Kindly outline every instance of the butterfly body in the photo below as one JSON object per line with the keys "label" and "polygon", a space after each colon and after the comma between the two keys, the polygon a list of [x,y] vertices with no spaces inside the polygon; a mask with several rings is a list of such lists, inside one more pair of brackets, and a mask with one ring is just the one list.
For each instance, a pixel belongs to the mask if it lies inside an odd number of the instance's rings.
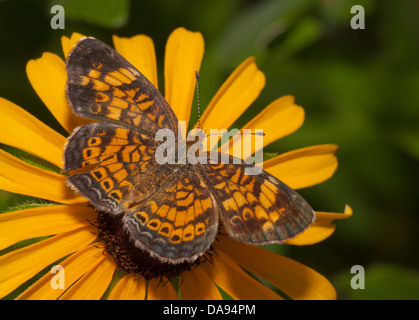
{"label": "butterfly body", "polygon": [[[172,130],[177,138],[179,125],[175,114],[158,90],[133,66],[109,46],[93,38],[84,38],[75,45],[67,60],[67,99],[74,112],[83,117],[98,121],[76,128],[68,139],[64,155],[64,171],[69,173],[68,184],[88,199],[96,209],[118,218],[126,235],[131,243],[163,262],[175,264],[194,261],[210,247],[218,231],[220,218],[229,235],[235,239],[252,244],[280,243],[300,233],[314,221],[314,212],[303,198],[279,180],[265,171],[257,175],[247,175],[245,170],[249,165],[228,155],[223,158],[230,161],[223,163],[221,153],[203,153],[199,155],[200,161],[192,162],[178,154],[174,163],[160,163],[156,157],[157,151],[162,142],[156,139],[156,133],[162,129]],[[176,139],[174,144],[182,154],[187,153],[194,143]]]}

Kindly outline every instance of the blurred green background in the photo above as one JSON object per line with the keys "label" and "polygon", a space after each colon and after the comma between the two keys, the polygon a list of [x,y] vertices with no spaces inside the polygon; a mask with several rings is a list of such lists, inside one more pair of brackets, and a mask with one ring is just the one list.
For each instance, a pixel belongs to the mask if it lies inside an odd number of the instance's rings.
{"label": "blurred green background", "polygon": [[[338,145],[339,168],[333,177],[324,183],[299,191],[318,211],[342,212],[346,203],[355,210],[352,219],[337,221],[337,229],[333,236],[320,244],[304,247],[282,247],[281,252],[313,268],[328,278],[336,287],[339,299],[419,299],[419,247],[418,234],[419,218],[417,206],[419,167],[419,1],[359,0],[210,0],[206,1],[174,0],[131,1],[127,0],[64,0],[60,1],[4,0],[0,2],[0,96],[21,106],[60,132],[64,132],[34,92],[26,78],[25,67],[28,60],[40,57],[46,50],[62,56],[61,36],[77,32],[93,36],[111,45],[111,35],[128,36],[143,33],[154,38],[159,66],[159,81],[163,82],[163,63],[165,43],[170,33],[179,26],[202,33],[205,39],[205,51],[200,80],[200,104],[203,109],[229,74],[248,56],[255,56],[258,66],[266,75],[266,86],[257,100],[236,124],[243,124],[274,99],[286,94],[294,95],[297,103],[306,109],[306,121],[301,129],[264,149],[269,152],[282,152],[316,144],[333,143]],[[55,4],[62,4],[66,11],[65,30],[52,30],[50,8]],[[352,265],[362,265],[365,269],[365,290],[353,290],[350,286]],[[351,7],[358,4],[365,8],[365,29],[352,30],[351,25]],[[0,210],[5,211],[9,207],[25,201],[26,197],[0,192]],[[195,107],[191,117],[198,119]]]}

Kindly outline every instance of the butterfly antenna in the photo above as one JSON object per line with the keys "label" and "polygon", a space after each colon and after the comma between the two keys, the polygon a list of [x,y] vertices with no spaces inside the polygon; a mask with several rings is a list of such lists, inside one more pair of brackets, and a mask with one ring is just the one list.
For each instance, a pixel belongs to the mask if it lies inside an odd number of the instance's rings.
{"label": "butterfly antenna", "polygon": [[200,118],[200,112],[199,95],[199,72],[197,71],[195,72],[196,82],[197,99],[198,121],[198,129],[202,128],[201,127]]}
{"label": "butterfly antenna", "polygon": [[[199,72],[197,71],[195,71],[196,85],[197,101],[198,119],[198,129],[202,128],[201,127],[201,123],[200,118],[201,114],[200,113],[199,94]],[[248,134],[253,135],[260,135],[264,136],[265,134],[261,132],[253,133],[244,133],[244,134],[239,132],[238,134],[240,135],[244,135]],[[224,135],[228,134],[230,133],[226,132],[221,135]],[[207,137],[210,136],[215,134],[207,134]],[[219,133],[217,133],[214,135],[219,135]]]}

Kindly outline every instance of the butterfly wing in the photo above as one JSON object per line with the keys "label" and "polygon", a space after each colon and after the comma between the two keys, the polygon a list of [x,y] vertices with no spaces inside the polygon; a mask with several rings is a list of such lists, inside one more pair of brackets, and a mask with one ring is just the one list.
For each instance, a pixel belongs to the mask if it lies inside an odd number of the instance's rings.
{"label": "butterfly wing", "polygon": [[[67,180],[71,187],[89,199],[96,209],[112,213],[119,213],[145,199],[162,183],[163,177],[155,171],[172,172],[168,166],[158,167],[154,155],[158,144],[154,138],[156,131],[162,128],[177,130],[177,118],[159,91],[133,66],[113,49],[95,38],[83,38],[73,48],[66,62],[67,74],[67,98],[74,112],[80,116],[105,122],[86,125],[75,129],[68,141],[64,155],[64,171],[71,174]],[[138,183],[145,183],[150,189],[139,191]]]}
{"label": "butterfly wing", "polygon": [[131,64],[111,47],[96,39],[90,37],[81,39],[73,48],[66,62],[67,76],[67,98],[74,112],[80,116],[96,120],[116,123],[134,130],[140,130],[154,132],[162,128],[167,128],[177,132],[178,119],[159,91]]}
{"label": "butterfly wing", "polygon": [[167,178],[167,182],[145,202],[127,211],[123,219],[124,226],[135,245],[148,252],[162,261],[175,264],[187,261],[193,261],[203,254],[210,246],[214,240],[218,230],[218,206],[208,186],[200,176],[196,174],[191,165],[187,165],[176,168]]}
{"label": "butterfly wing", "polygon": [[254,244],[280,243],[299,234],[309,226],[314,220],[314,212],[308,203],[296,192],[275,177],[265,171],[257,175],[246,175],[245,170],[247,164],[240,160],[233,163],[233,157],[230,156],[229,163],[212,164],[210,159],[207,164],[201,166],[218,203],[223,223],[227,231],[234,239]]}
{"label": "butterfly wing", "polygon": [[[115,124],[103,123],[93,123],[79,127],[74,130],[67,143],[64,154],[64,171],[72,173],[66,180],[73,188],[90,200],[96,209],[112,213],[122,212],[139,201],[145,200],[150,193],[162,183],[164,176],[156,174],[156,170],[168,173],[173,170],[168,166],[159,166],[155,161],[154,154],[158,145],[156,141],[146,135]],[[140,193],[137,187],[142,184],[146,184],[149,189]]]}

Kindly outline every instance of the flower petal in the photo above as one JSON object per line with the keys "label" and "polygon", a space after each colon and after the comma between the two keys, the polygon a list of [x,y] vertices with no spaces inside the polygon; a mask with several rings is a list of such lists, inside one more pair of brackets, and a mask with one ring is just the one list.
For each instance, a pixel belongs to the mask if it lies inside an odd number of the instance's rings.
{"label": "flower petal", "polygon": [[169,283],[163,284],[161,283],[160,279],[153,279],[149,281],[148,294],[148,300],[179,300],[179,298],[172,284],[168,282]]}
{"label": "flower petal", "polygon": [[282,154],[266,161],[262,164],[264,169],[281,180],[293,189],[303,188],[318,184],[326,180],[331,177],[337,168],[337,160],[335,153],[338,147],[336,145],[328,144],[303,148]]}
{"label": "flower petal", "polygon": [[339,213],[316,212],[316,219],[314,223],[307,229],[302,233],[298,235],[294,238],[286,241],[286,244],[295,245],[309,245],[317,243],[324,240],[333,234],[336,228],[336,225],[331,223],[335,220],[345,219],[351,217],[353,213],[352,209],[347,205],[345,209],[343,214]]}
{"label": "flower petal", "polygon": [[219,291],[215,285],[212,278],[202,268],[198,267],[190,271],[187,271],[182,274],[182,278],[181,295],[183,300],[222,300],[222,297]]}
{"label": "flower petal", "polygon": [[79,280],[60,296],[59,300],[98,300],[102,297],[109,285],[112,279],[114,271],[117,269],[113,258],[109,255],[103,255],[96,260],[96,264],[92,266],[88,272]]}
{"label": "flower petal", "polygon": [[[277,140],[297,130],[304,123],[304,109],[294,103],[294,97],[289,95],[279,98],[271,103],[242,128],[245,129],[249,129],[253,132],[258,129],[262,129],[264,134],[263,139],[263,147],[264,147]],[[245,147],[242,141],[242,158],[245,159],[252,155],[256,151],[254,147],[255,145],[253,142],[249,147]],[[233,138],[233,143],[240,142],[240,138],[244,141],[243,135],[238,135]],[[230,148],[230,154],[233,154],[232,145]]]}
{"label": "flower petal", "polygon": [[52,288],[51,282],[57,274],[52,272],[47,273],[38,281],[30,287],[17,298],[21,300],[55,300],[59,298],[63,292],[67,289],[81,277],[95,266],[99,260],[103,258],[103,250],[97,248],[95,243],[76,252],[63,261],[59,265],[63,267],[64,277],[64,288]]}
{"label": "flower petal", "polygon": [[8,153],[0,149],[0,189],[7,191],[31,196],[67,204],[74,203],[86,203],[86,199],[79,195],[75,195],[73,191],[65,185],[66,176],[42,169],[31,165],[14,157]]}
{"label": "flower petal", "polygon": [[188,123],[190,115],[196,82],[195,72],[199,71],[204,51],[204,40],[201,33],[189,31],[183,28],[178,28],[172,32],[166,44],[165,59],[165,97],[167,101],[172,108],[179,120]]}
{"label": "flower petal", "polygon": [[285,257],[256,246],[246,245],[223,236],[220,241],[222,244],[223,251],[240,265],[251,272],[252,272],[274,285],[293,299],[336,299],[336,292],[334,288],[326,278],[307,266]]}
{"label": "flower petal", "polygon": [[149,37],[145,35],[137,35],[129,38],[123,37],[119,37],[114,35],[113,38],[114,47],[118,52],[141,72],[156,88],[158,88],[157,65],[156,61],[155,50],[153,40]]}
{"label": "flower petal", "polygon": [[[217,255],[214,259],[214,265],[207,263],[201,266],[203,269],[214,282],[231,296],[235,299],[249,299],[254,300],[265,299],[282,299],[281,297],[256,280],[241,269],[235,260],[232,259],[232,255],[226,254],[224,248],[224,241],[213,245],[216,249]],[[259,263],[264,260],[257,260]],[[249,256],[246,252],[245,256]]]}
{"label": "flower petal", "polygon": [[74,46],[81,38],[85,37],[84,35],[76,32],[74,33],[72,33],[71,38],[65,37],[67,36],[62,36],[61,41],[63,52],[66,59],[71,50]]}
{"label": "flower petal", "polygon": [[143,279],[137,279],[136,276],[127,274],[121,278],[112,290],[109,295],[108,300],[144,300],[146,291],[145,280]]}
{"label": "flower petal", "polygon": [[51,206],[44,206],[4,213],[0,215],[0,250],[22,240],[43,236],[53,235],[87,226],[89,222],[96,219],[97,213],[91,208],[84,206],[53,205]]}
{"label": "flower petal", "polygon": [[2,115],[0,118],[0,142],[20,149],[50,162],[62,168],[62,157],[63,149],[66,139],[61,135],[15,104],[5,99],[0,98],[0,107],[2,111]]}
{"label": "flower petal", "polygon": [[60,234],[42,241],[8,253],[0,257],[0,297],[4,297],[7,294],[12,291],[46,267],[61,258],[86,246],[92,242],[97,236],[92,232],[96,229],[92,226],[88,226],[79,229]]}
{"label": "flower petal", "polygon": [[[145,281],[132,274],[127,274],[122,278],[120,279],[111,292],[109,296],[109,300],[144,300],[146,293],[146,288]],[[148,293],[147,300],[177,300],[179,299],[177,294],[171,283],[162,284],[160,280],[156,279],[152,279],[149,283],[148,288]]]}
{"label": "flower petal", "polygon": [[38,95],[56,119],[67,132],[71,132],[77,126],[87,123],[88,121],[77,117],[72,113],[71,109],[66,100],[65,92],[66,78],[66,74],[64,61],[56,55],[48,52],[45,52],[40,59],[31,60],[27,63],[26,70],[28,78],[32,86]]}
{"label": "flower petal", "polygon": [[259,95],[265,84],[265,75],[259,70],[254,62],[254,58],[250,57],[240,64],[224,83],[213,98],[203,114],[201,118],[201,125],[204,130],[219,129],[228,129],[234,122],[253,102]]}

